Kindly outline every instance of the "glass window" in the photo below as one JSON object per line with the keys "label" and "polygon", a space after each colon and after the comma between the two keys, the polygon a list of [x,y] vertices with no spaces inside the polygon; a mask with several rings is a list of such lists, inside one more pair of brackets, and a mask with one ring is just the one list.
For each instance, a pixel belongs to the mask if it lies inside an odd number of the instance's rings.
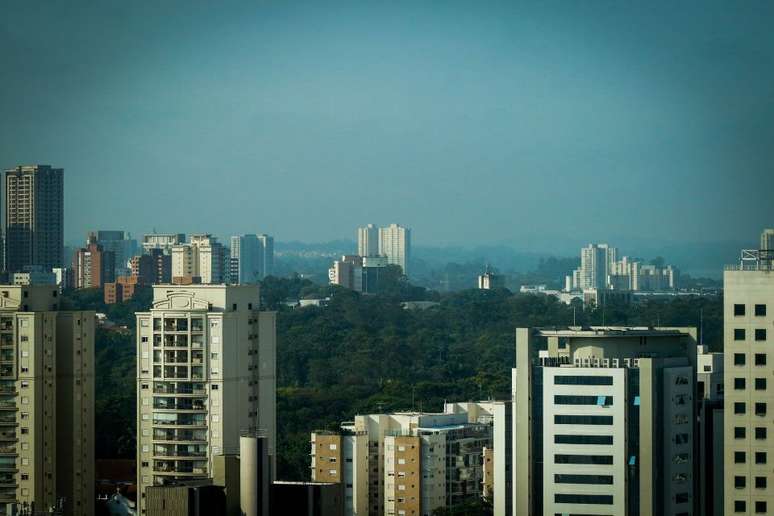
{"label": "glass window", "polygon": [[583,504],[606,505],[613,505],[613,495],[585,494],[555,494],[555,503]]}
{"label": "glass window", "polygon": [[735,402],[734,405],[734,413],[737,414],[745,414],[746,412],[746,404],[743,402]]}
{"label": "glass window", "polygon": [[743,353],[734,353],[734,365],[742,366],[745,365],[745,354]]}
{"label": "glass window", "polygon": [[754,362],[756,366],[762,366],[766,365],[767,362],[765,353],[756,353],[754,358]]}
{"label": "glass window", "polygon": [[746,436],[746,428],[744,427],[735,427],[734,430],[734,437],[737,439],[744,439]]}
{"label": "glass window", "polygon": [[555,444],[588,444],[611,445],[613,444],[613,435],[555,435]]}
{"label": "glass window", "polygon": [[746,453],[742,451],[738,451],[734,452],[734,462],[738,464],[742,464],[746,463]]}
{"label": "glass window", "polygon": [[767,407],[766,403],[762,402],[756,402],[755,405],[755,415],[758,416],[765,416],[767,411]]}
{"label": "glass window", "polygon": [[734,304],[734,316],[744,316],[745,314],[745,305],[743,304]]}
{"label": "glass window", "polygon": [[756,427],[755,430],[755,439],[762,440],[767,438],[767,428],[765,427]]}
{"label": "glass window", "polygon": [[767,336],[766,329],[762,329],[758,328],[760,329],[755,329],[754,333],[755,341],[766,341]]}
{"label": "glass window", "polygon": [[735,476],[734,478],[734,482],[735,488],[739,489],[743,489],[746,485],[746,477],[742,476]]}
{"label": "glass window", "polygon": [[767,477],[755,477],[755,487],[758,489],[766,489],[767,485]]}
{"label": "glass window", "polygon": [[767,502],[763,501],[756,501],[755,504],[755,513],[758,514],[763,514],[767,513]]}
{"label": "glass window", "polygon": [[756,304],[755,307],[755,316],[766,316],[766,305],[764,304]]}
{"label": "glass window", "polygon": [[744,390],[746,386],[746,383],[745,378],[734,378],[734,389],[737,390]]}
{"label": "glass window", "polygon": [[767,456],[766,452],[756,452],[755,455],[755,463],[758,464],[766,464],[767,462]]}
{"label": "glass window", "polygon": [[742,513],[746,512],[746,505],[745,501],[737,500],[735,501],[734,502],[734,511],[738,513]]}
{"label": "glass window", "polygon": [[613,425],[613,416],[582,415],[555,415],[554,420],[555,424],[584,425]]}
{"label": "glass window", "polygon": [[734,340],[737,341],[744,341],[746,336],[746,334],[745,329],[741,329],[737,328],[738,329],[734,329]]}
{"label": "glass window", "polygon": [[557,385],[613,385],[613,376],[581,376],[559,375],[554,377],[554,383]]}
{"label": "glass window", "polygon": [[758,390],[766,390],[767,386],[767,383],[766,378],[755,378],[755,389]]}

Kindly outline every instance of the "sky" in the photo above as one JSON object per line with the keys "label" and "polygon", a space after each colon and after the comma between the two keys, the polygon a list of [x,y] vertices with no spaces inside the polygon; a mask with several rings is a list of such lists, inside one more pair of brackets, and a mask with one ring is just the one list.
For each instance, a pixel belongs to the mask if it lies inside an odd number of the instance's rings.
{"label": "sky", "polygon": [[521,247],[634,238],[650,242],[754,241],[761,228],[774,225],[774,2],[493,2],[421,1],[293,2],[79,2],[5,1],[0,22],[0,168],[39,162],[66,169],[66,242],[81,242],[89,229],[126,229],[138,235],[147,232],[271,233],[279,240],[323,241],[354,237],[357,225],[399,223],[412,227],[415,245],[504,243]]}

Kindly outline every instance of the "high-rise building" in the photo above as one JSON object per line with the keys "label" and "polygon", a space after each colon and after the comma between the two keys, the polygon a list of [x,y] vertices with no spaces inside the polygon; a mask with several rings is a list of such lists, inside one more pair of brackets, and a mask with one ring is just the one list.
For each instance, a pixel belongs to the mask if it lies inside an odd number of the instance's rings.
{"label": "high-rise building", "polygon": [[63,266],[64,236],[64,220],[63,169],[53,168],[47,165],[20,166],[5,171],[5,268],[10,272],[22,272],[25,266],[36,265],[41,266],[47,270]]}
{"label": "high-rise building", "polygon": [[723,400],[724,396],[724,367],[723,352],[710,352],[706,345],[698,345],[697,350],[697,435],[695,439],[698,446],[698,466],[695,470],[698,479],[694,514],[717,516],[723,514],[724,476],[724,436],[723,432],[724,422]]}
{"label": "high-rise building", "polygon": [[77,250],[73,257],[73,273],[75,284],[75,288],[79,289],[88,288],[101,288],[107,283],[115,281],[115,256],[113,252],[104,250],[96,241],[96,236],[90,236],[86,247]]}
{"label": "high-rise building", "polygon": [[[445,407],[445,413],[429,413],[413,412],[386,414],[358,415],[353,422],[342,423],[340,432],[316,432],[311,434],[312,481],[344,484],[344,514],[350,516],[392,514],[430,514],[437,508],[458,506],[465,502],[483,495],[483,449],[492,446],[492,418],[489,403],[471,403]],[[478,407],[474,416],[468,404]]]}
{"label": "high-rise building", "polygon": [[572,327],[565,329],[518,328],[516,332],[516,367],[513,371],[513,504],[511,514],[583,514],[638,515],[693,514],[695,457],[694,437],[696,373],[696,331],[691,328]]}
{"label": "high-rise building", "polygon": [[137,364],[138,372],[137,395],[137,470],[138,500],[141,510],[146,509],[145,490],[150,485],[168,485],[179,481],[213,478],[214,457],[239,453],[240,431],[260,432],[267,437],[270,456],[275,457],[276,435],[275,397],[276,343],[275,313],[259,311],[260,295],[259,286],[193,285],[154,286],[152,306],[148,312],[137,313]]}
{"label": "high-rise building", "polygon": [[774,253],[765,250],[743,251],[740,265],[727,267],[724,273],[724,385],[725,389],[724,428],[725,514],[774,514],[774,424],[771,416],[774,410],[774,354],[771,350],[774,333]]}
{"label": "high-rise building", "polygon": [[503,288],[505,287],[505,278],[502,276],[491,271],[488,266],[483,274],[478,276],[478,289],[489,290]]}
{"label": "high-rise building", "polygon": [[115,256],[115,268],[114,277],[125,275],[129,275],[128,261],[138,252],[138,245],[136,240],[131,238],[126,232],[115,230],[99,230],[96,234],[96,241],[104,250],[113,252]]}
{"label": "high-rise building", "polygon": [[213,236],[209,234],[193,234],[189,243],[181,244],[172,246],[171,253],[172,278],[199,278],[202,284],[220,284],[226,282],[227,264],[224,246]]}
{"label": "high-rise building", "polygon": [[377,256],[379,253],[379,229],[373,224],[368,224],[367,226],[358,228],[357,232],[358,238],[358,250],[357,254],[362,257],[371,256]]}
{"label": "high-rise building", "polygon": [[29,514],[49,513],[49,508],[62,506],[60,514],[71,515],[94,514],[95,495],[94,460],[94,311],[58,311],[59,293],[55,286],[0,286],[0,514],[22,514],[25,507],[32,510]]}
{"label": "high-rise building", "polygon": [[409,276],[409,265],[411,257],[411,230],[397,224],[391,224],[387,227],[379,228],[379,255],[386,256],[389,264],[400,265],[404,275]]}
{"label": "high-rise building", "polygon": [[256,235],[245,234],[247,235],[235,236],[231,236],[230,259],[231,266],[230,275],[230,282],[233,284],[256,284],[263,276],[262,264],[263,260],[263,244]]}
{"label": "high-rise building", "polygon": [[159,233],[153,233],[144,235],[142,244],[143,252],[148,253],[154,249],[160,249],[165,254],[169,255],[173,246],[177,245],[184,244],[186,240],[186,235],[182,233],[163,234]]}
{"label": "high-rise building", "polygon": [[760,243],[760,250],[774,251],[774,228],[768,228],[763,230],[761,234]]}
{"label": "high-rise building", "polygon": [[261,275],[261,279],[265,278],[274,274],[274,237],[264,234],[259,234],[257,237],[261,244],[261,251],[259,263]]}

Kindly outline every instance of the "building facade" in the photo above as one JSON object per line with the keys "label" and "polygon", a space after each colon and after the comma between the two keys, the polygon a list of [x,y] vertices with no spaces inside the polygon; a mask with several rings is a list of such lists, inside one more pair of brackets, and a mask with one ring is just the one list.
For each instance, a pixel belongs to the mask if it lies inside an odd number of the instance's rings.
{"label": "building facade", "polygon": [[171,251],[171,272],[172,278],[199,278],[202,284],[221,284],[225,282],[227,274],[227,264],[224,246],[214,236],[207,234],[195,234],[191,236],[190,242],[172,246]]}
{"label": "building facade", "polygon": [[16,514],[26,509],[48,513],[50,508],[60,508],[65,515],[93,514],[95,501],[94,457],[94,312],[71,312],[58,310],[59,298],[58,289],[50,286],[0,286],[0,514]]}
{"label": "building facade", "polygon": [[248,235],[232,236],[230,252],[230,284],[254,284],[268,276],[273,274],[274,250],[273,237],[264,234],[260,235]]}
{"label": "building facade", "polygon": [[409,267],[411,256],[411,229],[396,224],[389,224],[391,225],[379,229],[379,255],[386,256],[389,264],[400,266],[404,275],[409,276]]}
{"label": "building facade", "polygon": [[47,270],[63,266],[64,240],[64,173],[62,168],[53,168],[47,165],[20,166],[5,171],[5,269],[10,272],[22,272],[26,266],[34,265],[41,266]]}
{"label": "building facade", "polygon": [[513,501],[512,514],[602,514],[629,515],[694,514],[694,414],[696,348],[695,329],[599,327],[574,328],[545,330],[519,328],[516,334],[516,367],[513,371]]}
{"label": "building facade", "polygon": [[96,242],[96,238],[90,238],[86,247],[76,250],[73,256],[73,261],[72,265],[75,284],[75,288],[79,289],[90,288],[101,288],[107,283],[115,281],[115,256],[111,251],[106,251]]}
{"label": "building facade", "polygon": [[276,383],[276,333],[274,312],[260,312],[259,286],[191,285],[163,285],[153,287],[153,305],[148,312],[137,313],[137,361],[138,367],[137,402],[137,470],[138,500],[141,512],[145,509],[144,489],[152,485],[166,485],[180,481],[213,477],[214,456],[239,453],[240,431],[260,430],[267,440],[271,457],[275,457],[276,435],[275,395]]}
{"label": "building facade", "polygon": [[171,233],[167,234],[157,233],[143,235],[142,248],[144,253],[149,254],[153,249],[161,250],[162,253],[167,255],[171,254],[172,247],[178,245],[184,244],[186,241],[186,235],[183,233]]}
{"label": "building facade", "polygon": [[379,253],[379,229],[373,224],[368,224],[367,226],[358,228],[357,232],[358,250],[357,254],[362,257],[371,256],[377,256]]}
{"label": "building facade", "polygon": [[774,381],[774,355],[771,351],[774,331],[774,252],[766,250],[742,251],[742,259],[738,265],[729,266],[724,273],[724,383],[725,392],[724,425],[725,514],[774,514],[774,426],[772,416],[774,409],[774,388],[770,387]]}

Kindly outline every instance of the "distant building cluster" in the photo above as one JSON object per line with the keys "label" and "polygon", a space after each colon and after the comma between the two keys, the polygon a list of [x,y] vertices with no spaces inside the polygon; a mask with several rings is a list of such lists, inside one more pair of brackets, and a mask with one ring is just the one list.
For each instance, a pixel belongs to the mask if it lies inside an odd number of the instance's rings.
{"label": "distant building cluster", "polygon": [[339,260],[335,260],[329,271],[329,283],[365,293],[375,293],[379,290],[380,279],[384,268],[389,265],[396,265],[400,267],[403,274],[408,276],[408,266],[411,254],[411,230],[397,224],[379,228],[371,224],[357,229],[358,244],[358,255],[345,255]]}

